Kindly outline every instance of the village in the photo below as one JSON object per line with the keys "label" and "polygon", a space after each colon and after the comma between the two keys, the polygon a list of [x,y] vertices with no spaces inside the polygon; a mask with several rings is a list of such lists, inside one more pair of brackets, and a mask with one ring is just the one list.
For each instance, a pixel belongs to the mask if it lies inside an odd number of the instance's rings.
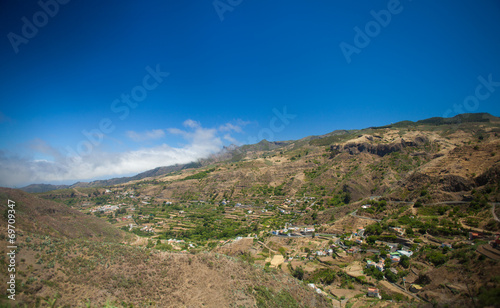
{"label": "village", "polygon": [[[314,197],[289,198],[266,200],[257,205],[253,203],[224,199],[216,203],[203,200],[165,200],[131,190],[107,189],[104,194],[108,203],[95,206],[91,200],[82,203],[82,210],[107,220],[122,230],[133,233],[145,240],[137,242],[150,248],[188,253],[208,250],[239,257],[262,267],[285,272],[304,281],[317,292],[329,298],[340,307],[344,307],[348,302],[405,298],[417,302],[427,301],[425,287],[429,282],[425,273],[441,263],[440,258],[444,260],[453,257],[455,246],[462,252],[470,247],[479,254],[494,260],[500,260],[498,235],[476,228],[453,225],[462,236],[441,236],[428,233],[417,233],[414,226],[421,226],[430,222],[423,211],[413,209],[411,203],[400,204],[383,201],[377,196],[350,205],[348,215],[329,223],[312,223],[316,215],[321,212]],[[393,205],[393,210],[387,212],[383,221],[372,213],[377,213],[377,209]],[[335,273],[336,282],[317,278],[325,273]],[[457,290],[465,290],[463,286],[452,285]]]}

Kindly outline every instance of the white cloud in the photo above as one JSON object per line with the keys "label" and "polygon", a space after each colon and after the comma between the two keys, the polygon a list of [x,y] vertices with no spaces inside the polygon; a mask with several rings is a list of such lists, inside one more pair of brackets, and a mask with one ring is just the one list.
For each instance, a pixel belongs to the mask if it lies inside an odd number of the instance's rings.
{"label": "white cloud", "polygon": [[162,138],[165,136],[165,132],[161,129],[154,129],[154,130],[143,132],[145,133],[140,133],[133,131],[127,131],[126,134],[129,138],[136,142],[142,142],[142,141],[158,139]]}
{"label": "white cloud", "polygon": [[197,128],[201,126],[201,124],[199,122],[189,119],[185,121],[184,121],[183,125],[186,127],[195,128]]}
{"label": "white cloud", "polygon": [[[52,147],[45,141],[38,139],[31,142],[31,150],[53,157],[53,160],[36,160],[31,157],[22,156],[0,150],[0,186],[22,186],[32,183],[70,183],[78,181],[86,181],[98,178],[109,178],[138,173],[161,166],[188,163],[208,156],[219,151],[224,143],[218,135],[218,130],[213,128],[203,128],[199,122],[189,120],[184,122],[185,130],[174,128],[167,129],[168,133],[180,135],[187,141],[186,145],[179,147],[172,147],[166,144],[153,147],[136,149],[119,153],[103,152],[95,147],[90,154],[77,157],[68,157],[60,151]],[[131,138],[138,137],[156,137],[162,134],[154,131],[136,135],[127,133]]]}
{"label": "white cloud", "polygon": [[221,125],[219,128],[219,130],[223,132],[226,131],[230,131],[241,132],[242,130],[240,126],[231,124],[232,123],[226,123],[225,125]]}
{"label": "white cloud", "polygon": [[219,127],[219,131],[224,132],[233,131],[239,133],[240,133],[244,130],[241,128],[251,123],[248,121],[244,121],[240,119],[238,119],[233,123],[227,123]]}
{"label": "white cloud", "polygon": [[240,145],[241,143],[230,135],[231,134],[225,134],[223,138],[228,141],[235,145]]}

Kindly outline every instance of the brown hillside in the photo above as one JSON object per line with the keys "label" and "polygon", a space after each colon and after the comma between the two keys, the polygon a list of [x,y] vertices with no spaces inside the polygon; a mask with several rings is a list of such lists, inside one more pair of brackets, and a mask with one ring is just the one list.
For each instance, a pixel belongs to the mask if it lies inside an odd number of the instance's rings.
{"label": "brown hillside", "polygon": [[[0,204],[5,205],[2,214],[6,211],[7,199],[15,201],[16,219],[15,227],[17,231],[21,231],[59,237],[93,239],[118,242],[123,239],[124,233],[98,218],[91,216],[85,215],[76,210],[70,208],[63,204],[39,198],[28,193],[18,190],[6,188],[0,188]],[[5,216],[2,215],[2,219],[5,223]],[[6,225],[2,222],[2,229]]]}
{"label": "brown hillside", "polygon": [[[324,307],[330,305],[326,299],[295,279],[274,270],[266,270],[237,259],[211,253],[194,254],[165,252],[122,244],[117,241],[123,238],[121,231],[93,216],[88,216],[55,202],[41,199],[17,190],[0,188],[0,202],[6,206],[9,199],[15,201],[16,219],[16,304],[29,307],[37,307],[56,300],[54,307],[102,307],[108,304],[130,307],[255,307]],[[7,278],[7,245],[1,245],[0,250],[0,275]],[[2,214],[1,239],[6,240],[7,226]],[[0,305],[7,304],[8,300],[3,296],[0,300]]]}

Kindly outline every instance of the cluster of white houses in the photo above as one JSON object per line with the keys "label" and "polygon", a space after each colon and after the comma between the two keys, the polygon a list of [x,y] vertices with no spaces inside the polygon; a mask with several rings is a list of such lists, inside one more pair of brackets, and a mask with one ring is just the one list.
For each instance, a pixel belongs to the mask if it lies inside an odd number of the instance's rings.
{"label": "cluster of white houses", "polygon": [[291,226],[281,229],[277,230],[273,230],[271,233],[274,235],[291,236],[311,235],[311,234],[315,232],[315,228],[313,227],[289,227]]}
{"label": "cluster of white houses", "polygon": [[90,210],[92,213],[99,212],[110,213],[115,211],[119,209],[121,207],[118,205],[108,205],[110,204],[106,205],[100,206]]}

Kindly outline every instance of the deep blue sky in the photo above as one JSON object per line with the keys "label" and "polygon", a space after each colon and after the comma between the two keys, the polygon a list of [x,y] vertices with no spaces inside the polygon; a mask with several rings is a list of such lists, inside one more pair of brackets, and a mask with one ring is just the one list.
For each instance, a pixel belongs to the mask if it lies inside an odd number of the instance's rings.
{"label": "deep blue sky", "polygon": [[[37,1],[2,0],[0,8],[0,70],[0,150],[1,186],[15,186],[35,182],[59,183],[132,174],[154,167],[198,158],[232,143],[256,142],[260,139],[286,140],[327,133],[336,129],[364,128],[404,120],[416,120],[436,116],[452,116],[461,111],[486,112],[500,116],[500,87],[483,88],[477,105],[464,109],[464,99],[476,92],[480,76],[500,83],[500,2],[495,0],[475,1],[431,1],[415,0],[387,1],[280,1],[276,2],[244,0],[219,15],[213,1],[72,1],[59,5],[58,11],[24,43],[10,43],[14,34],[18,40],[23,34],[24,19],[33,22],[34,16],[42,26],[44,14]],[[147,66],[170,74],[128,113],[116,112],[118,107],[129,108],[121,101],[112,109],[112,102],[142,85]],[[370,38],[370,43],[351,55],[348,63],[340,47],[342,41],[355,47],[355,26],[363,30],[376,20],[370,11],[379,11],[393,9],[389,22]],[[87,139],[81,131],[97,129],[104,118],[115,128],[90,148],[84,146]],[[283,126],[273,109],[284,111],[297,116]]]}

